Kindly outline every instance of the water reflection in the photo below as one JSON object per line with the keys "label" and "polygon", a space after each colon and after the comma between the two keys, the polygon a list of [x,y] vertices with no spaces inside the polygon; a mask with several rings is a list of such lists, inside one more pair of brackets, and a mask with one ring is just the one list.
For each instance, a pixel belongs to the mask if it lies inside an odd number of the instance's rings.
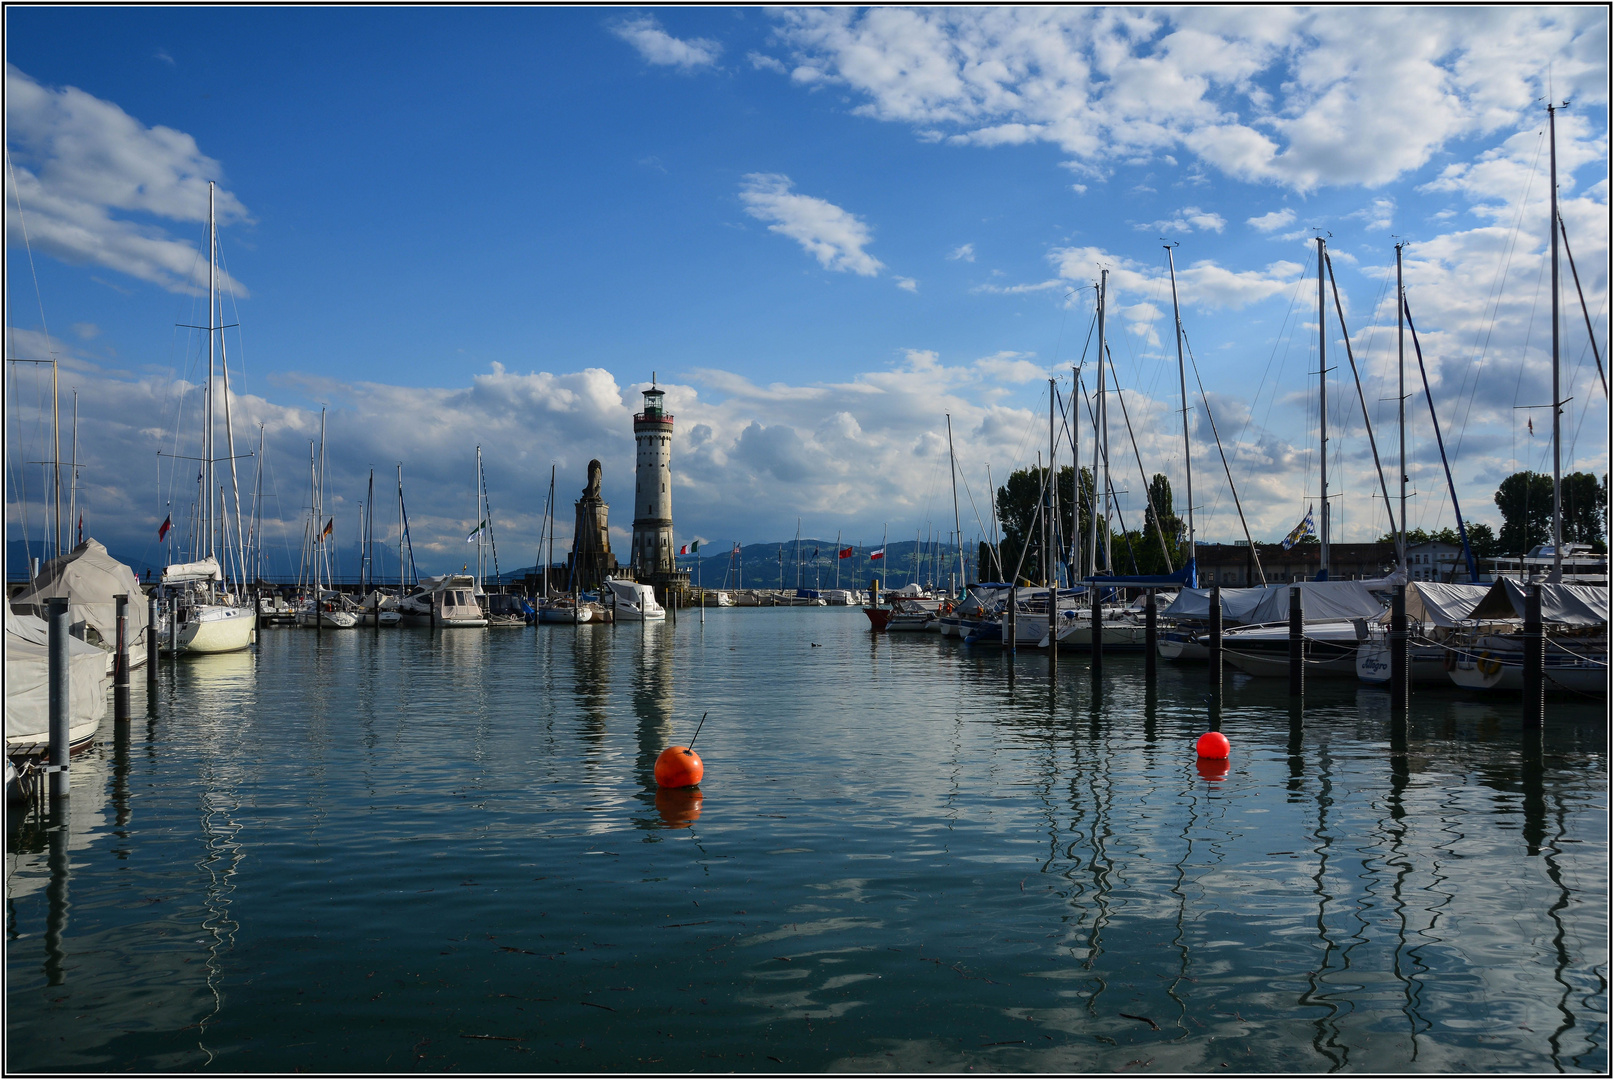
{"label": "water reflection", "polygon": [[669,828],[686,828],[700,817],[703,794],[698,788],[686,788],[682,789],[659,789],[655,796],[655,805],[663,823]]}

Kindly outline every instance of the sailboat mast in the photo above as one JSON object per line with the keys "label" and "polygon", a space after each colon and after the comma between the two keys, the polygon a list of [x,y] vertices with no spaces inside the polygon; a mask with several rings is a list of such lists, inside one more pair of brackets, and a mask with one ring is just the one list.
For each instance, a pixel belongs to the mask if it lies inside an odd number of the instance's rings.
{"label": "sailboat mast", "polygon": [[[70,535],[76,537],[76,533],[72,532],[74,525],[79,519],[79,513],[76,502],[76,493],[78,474],[77,451],[77,392],[75,387],[73,394],[71,442],[69,506],[69,523]],[[73,546],[77,543],[75,538]]]}
{"label": "sailboat mast", "polygon": [[1329,532],[1330,510],[1327,477],[1327,459],[1326,326],[1324,280],[1325,268],[1325,240],[1319,235],[1316,239],[1318,264],[1319,384],[1320,473],[1321,485],[1321,511],[1320,534],[1321,551],[1320,580],[1327,580],[1329,568]]}
{"label": "sailboat mast", "polygon": [[1104,354],[1106,342],[1107,270],[1102,268],[1098,291],[1098,376],[1094,439],[1095,495],[1092,505],[1092,530],[1090,568],[1092,574],[1097,574],[1100,513],[1100,501],[1103,505],[1103,517],[1106,525],[1105,552],[1105,570],[1110,571],[1110,554],[1107,525],[1109,502],[1109,477],[1107,449],[1103,441],[1107,432],[1105,408],[1105,371]]}
{"label": "sailboat mast", "polygon": [[324,543],[324,533],[317,518],[324,516],[323,505],[323,481],[325,465],[325,410],[322,409],[318,473],[317,500],[320,510],[315,519],[316,528],[321,530],[319,534],[319,546],[320,558],[316,564],[316,600],[321,599],[322,583],[330,577],[325,572],[328,568],[322,564],[329,555]]}
{"label": "sailboat mast", "polygon": [[1551,245],[1552,390],[1553,490],[1553,567],[1550,580],[1556,583],[1562,581],[1562,529],[1561,452],[1560,333],[1559,233],[1556,224],[1558,220],[1558,187],[1556,166],[1555,107],[1549,102],[1549,146],[1551,215],[1549,221]]}
{"label": "sailboat mast", "polygon": [[[1190,436],[1189,431],[1189,407],[1187,403],[1183,338],[1180,315],[1180,308],[1174,269],[1174,253],[1171,245],[1166,245],[1173,298],[1174,327],[1179,366],[1179,381],[1181,401],[1185,473],[1185,491],[1188,549],[1186,566],[1195,567],[1195,535]],[[1197,572],[1190,571],[1189,586],[1196,585]]]}
{"label": "sailboat mast", "polygon": [[552,474],[549,501],[549,509],[550,515],[548,545],[548,561],[545,568],[545,596],[549,596],[548,579],[549,570],[554,564],[554,538],[556,470],[556,466],[552,464]]}
{"label": "sailboat mast", "polygon": [[1403,577],[1408,576],[1407,535],[1407,487],[1408,481],[1406,453],[1404,336],[1405,332],[1403,261],[1403,245],[1399,243],[1395,245],[1396,254],[1398,335],[1398,411],[1400,474],[1399,498],[1400,514],[1400,528],[1398,536],[1398,561]]}
{"label": "sailboat mast", "polygon": [[204,531],[206,536],[204,557],[214,555],[214,511],[212,478],[214,465],[214,416],[213,381],[215,364],[216,252],[216,226],[214,212],[214,184],[209,181],[208,243],[209,247],[209,309],[208,322],[209,344],[209,368],[206,379],[203,469]]}
{"label": "sailboat mast", "polygon": [[1072,587],[1081,576],[1080,507],[1080,483],[1079,438],[1077,432],[1081,395],[1080,372],[1078,367],[1072,366],[1072,395],[1069,404],[1069,432],[1073,458],[1073,496],[1071,508],[1072,526],[1068,551]]}
{"label": "sailboat mast", "polygon": [[[961,540],[961,531],[957,493],[957,473],[949,414],[946,414],[949,447],[950,473],[952,480],[953,498],[955,514],[955,537],[959,538],[958,547],[960,586],[967,586],[967,575],[965,571],[963,550]],[[838,535],[837,544],[837,589],[838,587],[839,539]]]}
{"label": "sailboat mast", "polygon": [[401,475],[401,461],[397,466],[397,474],[399,517],[399,538],[398,542],[399,564],[399,598],[401,599],[405,592],[404,547],[404,528],[403,495]]}

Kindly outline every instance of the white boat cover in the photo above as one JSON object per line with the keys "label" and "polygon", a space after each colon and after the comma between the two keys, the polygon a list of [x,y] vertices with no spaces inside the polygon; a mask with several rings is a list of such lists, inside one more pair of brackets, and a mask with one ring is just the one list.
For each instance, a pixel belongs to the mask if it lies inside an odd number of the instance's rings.
{"label": "white boat cover", "polygon": [[74,634],[82,637],[86,627],[94,628],[109,650],[116,646],[116,594],[126,594],[129,599],[127,611],[130,651],[134,652],[144,640],[148,619],[146,598],[132,569],[111,557],[103,545],[90,537],[66,555],[50,560],[42,566],[39,576],[10,602],[12,612],[34,616],[44,623],[47,599],[65,597],[69,602],[69,623]]}
{"label": "white boat cover", "polygon": [[1408,617],[1437,627],[1450,628],[1458,626],[1484,597],[1491,587],[1483,584],[1423,582],[1414,582],[1407,585],[1406,600]]}
{"label": "white boat cover", "polygon": [[[1376,579],[1368,581],[1312,581],[1293,583],[1300,588],[1303,618],[1306,622],[1379,617],[1386,606],[1373,595],[1373,588],[1386,588],[1385,580]],[[1289,617],[1289,584],[1276,584],[1263,587],[1222,589],[1220,593],[1223,617],[1242,623],[1269,623],[1286,622]],[[1163,612],[1167,616],[1208,619],[1210,589],[1185,589]]]}
{"label": "white boat cover", "polygon": [[215,558],[211,556],[197,562],[170,565],[164,568],[162,578],[163,584],[170,584],[197,581],[218,580],[222,578],[222,572],[219,564]]}
{"label": "white boat cover", "polygon": [[[4,730],[7,741],[43,741],[49,739],[48,623],[29,614],[13,614],[4,620],[5,657],[4,662],[5,690]],[[111,684],[105,652],[70,634],[68,643],[69,663],[69,730],[100,720],[105,713],[107,693]]]}
{"label": "white boat cover", "polygon": [[[1609,591],[1607,587],[1576,584],[1539,583],[1543,623],[1574,626],[1589,626],[1604,625],[1608,622],[1609,604]],[[1525,618],[1526,593],[1523,584],[1513,578],[1499,578],[1490,588],[1468,616],[1474,619],[1492,619]]]}

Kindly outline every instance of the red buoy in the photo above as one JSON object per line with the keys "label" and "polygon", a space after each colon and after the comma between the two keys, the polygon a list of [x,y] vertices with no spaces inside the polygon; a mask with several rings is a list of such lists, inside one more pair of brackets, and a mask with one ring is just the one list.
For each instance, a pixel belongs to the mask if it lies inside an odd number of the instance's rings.
{"label": "red buoy", "polygon": [[1219,732],[1207,732],[1200,736],[1196,744],[1196,751],[1199,758],[1217,760],[1227,760],[1230,755],[1230,745],[1228,739]]}
{"label": "red buoy", "polygon": [[1228,778],[1229,764],[1226,759],[1215,759],[1202,757],[1197,759],[1196,766],[1197,771],[1201,778],[1210,781],[1219,781]]}
{"label": "red buoy", "polygon": [[663,788],[684,788],[693,787],[701,783],[704,772],[703,761],[693,750],[683,746],[672,746],[663,751],[656,761],[654,773],[657,784]]}

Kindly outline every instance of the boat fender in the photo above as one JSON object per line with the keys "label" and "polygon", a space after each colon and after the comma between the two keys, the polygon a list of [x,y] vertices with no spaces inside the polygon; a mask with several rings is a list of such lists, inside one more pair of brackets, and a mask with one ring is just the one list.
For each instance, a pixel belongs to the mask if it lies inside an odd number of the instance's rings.
{"label": "boat fender", "polygon": [[1477,665],[1480,671],[1488,677],[1496,675],[1502,667],[1500,660],[1494,657],[1489,652],[1479,653]]}

